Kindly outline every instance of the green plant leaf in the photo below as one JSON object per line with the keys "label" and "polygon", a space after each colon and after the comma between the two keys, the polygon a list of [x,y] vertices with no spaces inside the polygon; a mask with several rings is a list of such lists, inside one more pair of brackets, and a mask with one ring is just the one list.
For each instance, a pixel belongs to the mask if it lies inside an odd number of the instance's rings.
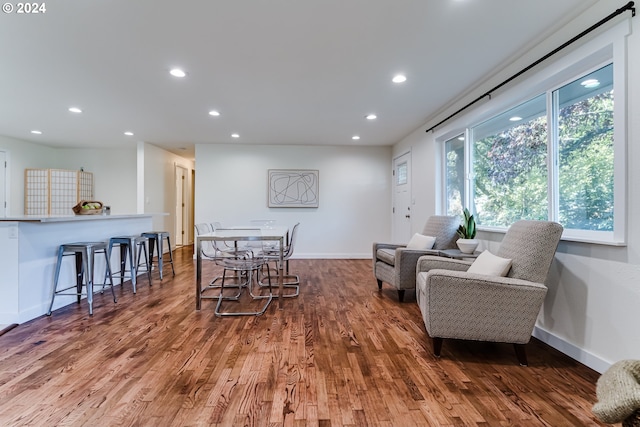
{"label": "green plant leaf", "polygon": [[467,208],[463,208],[463,220],[456,232],[462,238],[467,239],[471,239],[475,238],[476,234],[476,225],[474,217]]}

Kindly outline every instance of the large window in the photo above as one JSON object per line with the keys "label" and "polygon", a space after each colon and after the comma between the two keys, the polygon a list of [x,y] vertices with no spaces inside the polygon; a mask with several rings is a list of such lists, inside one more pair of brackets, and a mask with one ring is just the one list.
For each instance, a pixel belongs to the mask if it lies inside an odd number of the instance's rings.
{"label": "large window", "polygon": [[559,213],[557,218],[566,228],[582,230],[594,230],[613,231],[614,189],[614,146],[613,141],[614,117],[613,65],[608,65],[553,92],[554,115],[557,121]]}
{"label": "large window", "polygon": [[461,134],[445,142],[446,181],[446,214],[452,216],[459,215],[462,211],[465,198],[465,135]]}
{"label": "large window", "polygon": [[539,92],[516,106],[502,111],[443,140],[444,146],[444,186],[445,212],[450,215],[459,215],[463,207],[469,207],[475,215],[480,229],[503,229],[520,219],[553,220],[561,223],[565,229],[565,237],[581,240],[620,243],[625,239],[616,232],[616,223],[624,229],[624,222],[616,219],[616,210],[624,210],[624,203],[621,196],[624,185],[624,148],[624,141],[616,145],[614,135],[624,136],[624,132],[616,132],[614,100],[614,63],[610,62],[567,79],[562,83]]}
{"label": "large window", "polygon": [[471,129],[473,152],[472,170],[473,210],[476,214],[478,225],[505,227],[519,219],[547,219],[548,212],[547,125],[545,94],[536,97]]}

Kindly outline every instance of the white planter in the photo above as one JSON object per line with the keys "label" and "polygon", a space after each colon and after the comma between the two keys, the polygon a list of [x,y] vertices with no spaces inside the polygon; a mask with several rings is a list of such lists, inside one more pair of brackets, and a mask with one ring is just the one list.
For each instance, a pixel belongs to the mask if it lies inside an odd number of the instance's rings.
{"label": "white planter", "polygon": [[476,239],[458,239],[457,242],[458,247],[462,253],[468,254],[472,254],[476,249],[479,243]]}

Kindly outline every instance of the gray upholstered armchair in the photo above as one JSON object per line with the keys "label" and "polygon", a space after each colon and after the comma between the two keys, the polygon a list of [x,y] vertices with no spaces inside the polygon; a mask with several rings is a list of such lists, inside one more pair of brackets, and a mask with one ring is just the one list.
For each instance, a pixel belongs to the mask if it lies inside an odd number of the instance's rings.
{"label": "gray upholstered armchair", "polygon": [[421,233],[426,236],[435,237],[435,242],[432,249],[425,250],[407,249],[404,244],[373,243],[373,271],[378,283],[378,288],[382,290],[382,282],[386,282],[397,289],[399,301],[403,301],[405,290],[414,290],[416,282],[416,264],[419,257],[429,254],[437,254],[439,250],[456,248],[455,242],[458,238],[456,231],[460,223],[460,219],[456,217],[438,215],[429,217]]}
{"label": "gray upholstered armchair", "polygon": [[511,266],[505,277],[467,272],[473,261],[449,259],[443,257],[425,256],[419,259],[416,269],[417,277],[416,296],[428,334],[432,338],[434,354],[440,356],[443,338],[513,343],[520,365],[527,365],[525,346],[529,341],[539,312],[547,291],[544,283],[555,254],[563,229],[561,225],[554,222],[522,220],[515,223],[508,229],[496,255],[502,258],[511,259]]}

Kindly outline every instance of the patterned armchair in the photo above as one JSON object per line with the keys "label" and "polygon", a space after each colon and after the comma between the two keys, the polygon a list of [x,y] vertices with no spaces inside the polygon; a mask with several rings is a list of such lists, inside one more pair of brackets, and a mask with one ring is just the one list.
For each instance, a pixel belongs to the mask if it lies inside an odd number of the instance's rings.
{"label": "patterned armchair", "polygon": [[382,290],[382,282],[386,282],[397,289],[399,301],[403,301],[405,290],[414,290],[416,285],[416,264],[419,257],[429,254],[437,255],[439,250],[456,248],[455,242],[458,238],[456,231],[460,223],[460,219],[456,217],[444,216],[430,216],[427,221],[422,231],[423,235],[435,237],[435,242],[433,248],[429,250],[421,250],[407,249],[404,244],[373,243],[373,271],[378,283],[378,288]]}
{"label": "patterned armchair", "polygon": [[416,266],[417,277],[416,296],[428,334],[433,340],[434,355],[440,357],[443,338],[513,343],[520,365],[527,366],[525,346],[529,341],[539,312],[547,291],[544,283],[555,254],[563,229],[561,225],[554,222],[522,220],[515,223],[508,229],[496,255],[513,260],[506,277],[494,276],[466,272],[473,262],[430,256],[421,257]]}

